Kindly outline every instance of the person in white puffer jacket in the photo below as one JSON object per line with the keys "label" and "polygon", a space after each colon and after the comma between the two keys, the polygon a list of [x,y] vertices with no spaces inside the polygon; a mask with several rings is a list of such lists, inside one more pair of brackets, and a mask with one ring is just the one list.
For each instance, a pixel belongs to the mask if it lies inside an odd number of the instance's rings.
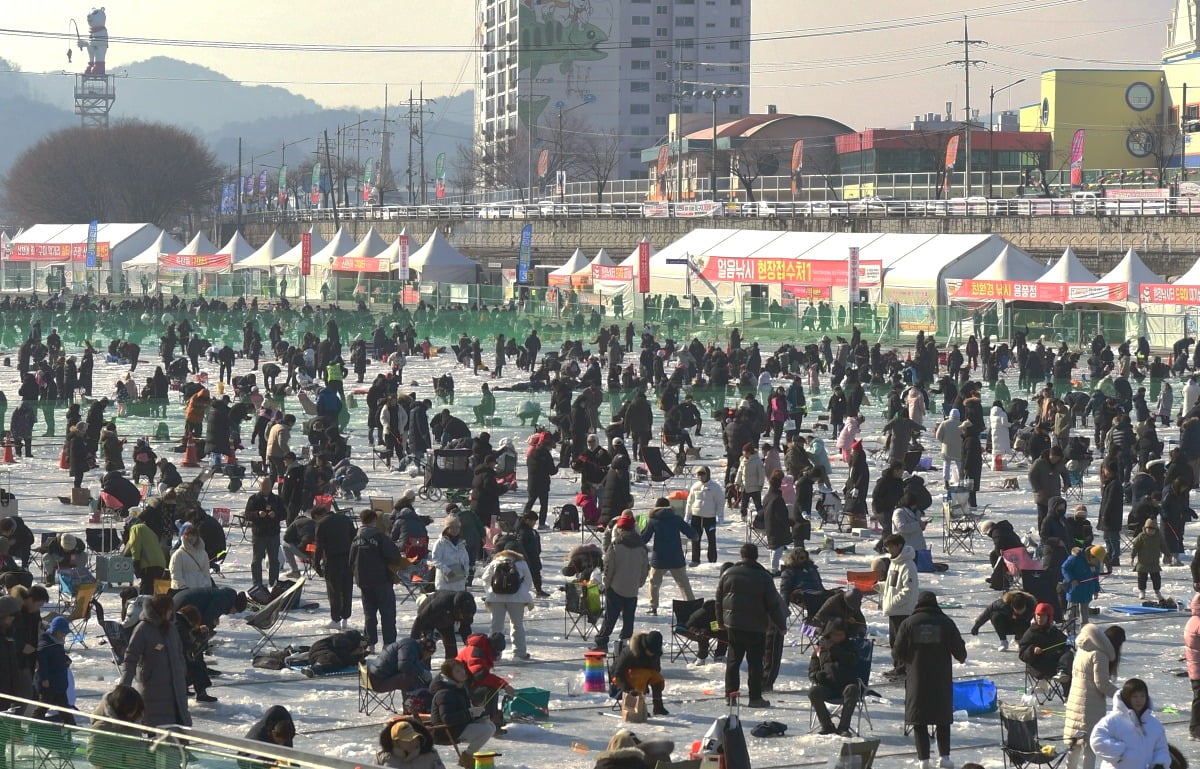
{"label": "person in white puffer jacket", "polygon": [[[486,566],[481,576],[484,589],[484,604],[491,614],[490,634],[503,634],[506,617],[510,622],[513,659],[528,660],[530,656],[527,651],[524,615],[526,610],[533,607],[533,578],[524,556],[516,551],[506,549],[498,553]],[[515,571],[515,592],[509,592],[514,587],[511,583]],[[506,575],[497,579],[497,571]],[[511,564],[511,570],[503,564]]]}
{"label": "person in white puffer jacket", "polygon": [[[915,550],[898,534],[893,534],[883,539],[883,544],[890,558],[887,574],[883,581],[881,592],[881,610],[889,621],[889,645],[894,646],[896,632],[902,622],[912,614],[920,591],[919,578],[915,562]],[[884,674],[894,678],[903,675],[903,668],[893,658],[893,669]]]}
{"label": "person in white puffer jacket", "polygon": [[1090,735],[1089,744],[1100,762],[1099,769],[1144,769],[1171,766],[1171,760],[1164,728],[1153,712],[1147,686],[1143,680],[1131,677],[1113,697],[1113,706],[1109,713],[1098,722]]}
{"label": "person in white puffer jacket", "polygon": [[441,536],[434,545],[431,558],[432,563],[435,568],[435,588],[440,591],[461,591],[467,589],[467,579],[470,572],[470,559],[461,530],[461,523],[457,517],[448,517]]}
{"label": "person in white puffer jacket", "polygon": [[707,558],[709,563],[717,563],[716,528],[723,515],[725,504],[725,495],[723,486],[711,478],[709,468],[700,467],[695,470],[697,479],[689,491],[686,507],[686,521],[703,536],[692,541],[692,553],[690,565],[694,567],[700,564],[701,538],[707,537]]}

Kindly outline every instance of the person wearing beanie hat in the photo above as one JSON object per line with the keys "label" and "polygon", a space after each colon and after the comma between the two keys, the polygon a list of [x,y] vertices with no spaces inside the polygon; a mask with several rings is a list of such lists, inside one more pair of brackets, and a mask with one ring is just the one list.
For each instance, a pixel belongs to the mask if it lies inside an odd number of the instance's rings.
{"label": "person wearing beanie hat", "polygon": [[63,722],[74,725],[75,721],[69,710],[75,707],[68,697],[71,675],[70,669],[71,661],[67,654],[64,641],[71,632],[71,622],[64,616],[58,616],[52,620],[47,631],[40,636],[37,654],[37,669],[34,680],[34,687],[37,699],[46,705],[35,709],[34,718],[43,718],[49,710],[48,706],[58,706],[59,719]]}
{"label": "person wearing beanie hat", "polygon": [[1097,544],[1068,557],[1061,568],[1066,598],[1068,605],[1068,617],[1078,619],[1080,626],[1088,623],[1090,615],[1090,604],[1100,590],[1100,576],[1105,564],[1107,555],[1105,548]]}
{"label": "person wearing beanie hat", "polygon": [[1034,610],[1032,623],[1018,641],[1019,658],[1025,663],[1027,674],[1037,681],[1049,681],[1058,676],[1055,682],[1059,684],[1063,695],[1069,690],[1070,674],[1074,652],[1068,648],[1066,635],[1054,622],[1056,611],[1052,604],[1044,602],[1037,604]]}
{"label": "person wearing beanie hat", "polygon": [[[634,517],[631,510],[626,510],[617,518],[618,524],[604,555],[603,583],[604,597],[604,621],[595,639],[594,650],[607,651],[609,638],[619,618],[621,619],[620,639],[626,641],[632,637],[639,592],[649,576],[649,561],[646,547],[634,524]],[[626,521],[629,525],[622,525],[620,521]]]}
{"label": "person wearing beanie hat", "polygon": [[1068,550],[1076,548],[1084,549],[1093,545],[1095,536],[1092,525],[1088,517],[1088,509],[1083,505],[1078,505],[1074,510],[1073,515],[1065,519],[1064,524],[1068,540],[1065,544]]}
{"label": "person wearing beanie hat", "polygon": [[662,634],[658,631],[641,631],[634,634],[629,643],[622,651],[613,665],[612,679],[624,693],[644,693],[650,691],[653,705],[652,709],[653,715],[669,715],[662,700],[666,682],[661,671],[663,648]]}
{"label": "person wearing beanie hat", "polygon": [[1161,583],[1161,564],[1163,556],[1167,549],[1167,542],[1155,519],[1151,518],[1145,521],[1142,529],[1133,540],[1130,547],[1130,556],[1133,567],[1137,574],[1139,600],[1145,600],[1148,577],[1153,586],[1155,598],[1162,602]]}
{"label": "person wearing beanie hat", "polygon": [[661,496],[655,502],[655,507],[650,513],[641,535],[642,541],[651,546],[650,559],[649,595],[650,605],[648,612],[651,616],[657,614],[661,584],[666,574],[671,575],[683,597],[687,600],[695,600],[686,567],[686,560],[680,536],[693,540],[699,539],[699,533],[687,522],[677,515],[667,499]]}
{"label": "person wearing beanie hat", "polygon": [[943,462],[943,479],[945,486],[949,487],[952,477],[951,468],[953,467],[955,477],[962,478],[963,440],[960,415],[958,409],[951,409],[946,419],[936,428],[935,437],[940,442]]}
{"label": "person wearing beanie hat", "polygon": [[756,516],[760,516],[762,509],[762,490],[766,481],[765,466],[761,457],[757,454],[755,444],[747,441],[742,448],[742,454],[734,480],[741,498],[740,505],[740,515],[745,522],[748,512],[749,502],[754,501]]}

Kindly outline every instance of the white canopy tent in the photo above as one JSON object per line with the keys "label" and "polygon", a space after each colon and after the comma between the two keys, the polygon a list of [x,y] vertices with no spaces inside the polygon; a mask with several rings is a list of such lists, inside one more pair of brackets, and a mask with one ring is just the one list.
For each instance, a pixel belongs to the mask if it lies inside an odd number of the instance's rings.
{"label": "white canopy tent", "polygon": [[601,248],[589,264],[588,267],[595,266],[607,266],[611,267],[616,265],[608,254],[605,249]]}
{"label": "white canopy tent", "polygon": [[935,236],[913,249],[891,264],[885,264],[883,300],[903,305],[931,307],[945,306],[947,302],[946,280],[973,278],[991,264],[1009,244],[1004,239],[994,235],[968,235],[945,234]]}
{"label": "white canopy tent", "polygon": [[427,242],[409,256],[409,269],[417,274],[421,281],[427,283],[441,282],[448,283],[475,283],[478,278],[478,264],[461,253],[448,242],[436,227]]}
{"label": "white canopy tent", "polygon": [[165,251],[162,253],[175,253],[187,255],[201,255],[214,254],[218,253],[216,246],[200,231],[187,244],[177,251]]}
{"label": "white canopy tent", "polygon": [[255,249],[245,239],[240,232],[236,232],[225,245],[215,253],[222,254],[230,254],[232,264],[236,265],[243,260],[255,253]]}
{"label": "white canopy tent", "polygon": [[262,246],[249,256],[233,264],[233,270],[256,270],[269,271],[275,260],[287,252],[291,247],[283,237],[276,230]]}
{"label": "white canopy tent", "polygon": [[347,258],[376,258],[390,246],[379,234],[376,229],[372,226],[361,240],[351,249],[345,253],[337,255]]}
{"label": "white canopy tent", "polygon": [[[298,273],[302,257],[303,248],[302,241],[298,241],[292,248],[282,255],[272,260],[272,267]],[[311,239],[311,254],[315,254],[325,247],[326,241],[313,226],[308,232]]]}
{"label": "white canopy tent", "polygon": [[[47,258],[43,255],[57,247],[72,246],[82,250],[88,240],[89,224],[46,224],[34,225],[20,232],[11,239],[12,246],[3,264],[6,285],[14,285],[13,275],[21,275],[21,286],[42,288],[45,277],[51,270],[60,271],[74,283],[82,285],[89,275],[93,277],[98,290],[106,290],[108,277],[113,278],[113,290],[120,290],[123,263],[139,255],[151,245],[163,231],[159,227],[148,223],[98,223],[96,240],[97,244],[107,244],[107,257],[101,253],[95,268],[88,269],[82,258]],[[23,247],[40,253],[33,258],[21,259],[18,251]]]}
{"label": "white canopy tent", "polygon": [[1096,276],[1081,263],[1073,249],[1069,245],[1062,255],[1036,282],[1051,284],[1078,283],[1092,283],[1097,282]]}
{"label": "white canopy tent", "polygon": [[1145,283],[1163,283],[1163,277],[1153,272],[1141,259],[1135,250],[1131,247],[1117,265],[1096,281],[1102,284],[1124,284],[1128,286],[1128,300],[1125,304],[1136,304],[1139,294],[1140,284]]}
{"label": "white canopy tent", "polygon": [[570,285],[576,276],[590,270],[590,262],[581,249],[577,248],[564,264],[547,274],[547,281],[549,286]]}
{"label": "white canopy tent", "polygon": [[127,271],[138,271],[157,272],[160,254],[165,253],[179,253],[182,246],[170,235],[163,231],[158,236],[151,245],[140,254],[126,261],[121,267]]}
{"label": "white canopy tent", "polygon": [[[620,280],[601,280],[593,281],[592,291],[604,297],[614,299],[619,296],[624,307],[632,308],[636,294],[636,271],[639,258],[639,250],[636,246],[629,255],[614,266],[627,270],[631,278]],[[651,260],[653,263],[654,252],[652,245],[651,250]]]}
{"label": "white canopy tent", "polygon": [[983,270],[972,279],[982,281],[1036,281],[1045,273],[1046,268],[1031,257],[1018,249],[1007,244],[997,257]]}

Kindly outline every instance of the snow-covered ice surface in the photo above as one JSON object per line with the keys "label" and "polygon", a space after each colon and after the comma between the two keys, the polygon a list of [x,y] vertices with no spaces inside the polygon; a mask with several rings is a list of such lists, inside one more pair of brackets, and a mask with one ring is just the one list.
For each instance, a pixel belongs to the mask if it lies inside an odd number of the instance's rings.
{"label": "snow-covered ice surface", "polygon": [[[539,601],[526,618],[532,661],[517,663],[504,659],[496,670],[518,687],[537,686],[551,691],[550,719],[543,723],[514,723],[506,736],[491,743],[501,767],[589,768],[620,723],[604,694],[581,694],[584,641],[565,641],[560,568],[580,535],[543,531],[545,582],[553,597]],[[297,749],[370,763],[386,713],[364,717],[356,712],[356,677],[307,679],[298,672],[253,669],[248,652],[257,635],[238,618],[223,620],[213,664],[222,671],[211,691],[220,702],[190,707],[197,727],[240,737],[269,704],[287,705],[297,722]],[[1129,631],[1119,678],[1144,677],[1172,742],[1195,756],[1186,728],[1191,695],[1187,679],[1172,674],[1181,668],[1183,613],[1132,620],[1109,612],[1107,606],[1136,602],[1135,574],[1122,567],[1105,580],[1098,623],[1121,622]],[[949,572],[921,575],[921,585],[962,606],[947,610],[967,640],[969,660],[955,667],[956,678],[987,677],[995,682],[1002,700],[1019,701],[1023,695],[1023,667],[1014,650],[999,652],[989,626],[973,639],[968,633],[975,616],[998,595],[986,586],[988,543],[977,539],[976,555],[943,556],[939,508],[940,471],[926,474],[936,500],[928,533],[936,560],[949,561]],[[808,653],[801,654],[789,638],[770,710],[741,711],[754,767],[823,766],[838,752],[839,738],[808,734]],[[725,709],[722,696],[724,665],[664,664],[668,715],[633,727],[640,736],[675,740],[677,761]],[[70,480],[56,465],[62,438],[35,438],[35,458],[0,468],[0,483],[20,496],[20,514],[35,531],[83,531],[87,509],[62,505],[56,496],[69,494]],[[886,619],[868,605],[866,614],[878,641],[872,686],[884,699],[868,702],[872,726],[863,730],[882,741],[876,767],[908,766],[915,756],[910,737],[903,734],[903,685],[888,683],[879,674],[888,667]],[[432,398],[431,378],[451,370],[459,384],[454,412],[470,424],[482,381],[505,385],[519,381],[523,373],[509,365],[500,381],[476,377],[445,355],[427,362],[412,356],[405,369],[406,388]],[[1007,517],[1022,534],[1034,527],[1035,513],[1023,466],[999,474],[986,469],[978,504],[990,506],[990,518]],[[110,653],[94,623],[90,625],[86,648],[73,649],[79,708],[88,712],[118,678]],[[953,731],[953,758],[957,765],[972,759],[988,767],[1001,767],[999,718],[993,714],[956,722]],[[419,479],[372,465],[365,438],[365,398],[358,396],[350,427],[355,458],[371,478],[364,496],[394,496],[419,485]],[[321,609],[291,615],[276,638],[284,643],[308,643],[328,632],[323,583],[314,575],[305,599],[320,601]],[[244,590],[249,584],[250,542],[241,541],[235,526],[220,582]],[[497,413],[505,425],[491,430],[494,446],[501,437],[512,437],[522,452],[530,428],[516,427],[515,410],[528,394],[499,392]],[[860,542],[857,554],[818,560],[827,587],[836,585],[847,570],[868,568],[873,539]],[[1192,594],[1186,555],[1184,566],[1163,568],[1164,593],[1187,603]],[[720,561],[734,560],[745,530],[734,513],[719,528]],[[241,510],[252,484],[232,494],[219,482],[210,484],[201,504]],[[126,369],[96,357],[94,396],[107,395]],[[712,597],[719,569],[715,564],[689,570],[696,597]],[[1041,733],[1052,738],[1061,735],[1063,703],[1055,702],[1039,710]],[[723,453],[715,430],[707,420],[699,443],[706,463],[716,467]],[[124,418],[116,420],[124,437],[152,436],[157,419]],[[668,611],[647,617],[644,597],[636,628],[671,634]],[[760,719],[787,723],[787,737],[759,740],[748,733]],[[561,474],[553,481],[552,506],[572,500],[577,486]],[[17,404],[15,368],[1,368],[0,388],[9,394],[9,416]],[[880,431],[882,404],[865,407],[867,446]],[[1094,520],[1099,497],[1095,463],[1086,481],[1085,499]],[[172,403],[168,420],[175,441],[182,430],[181,404]],[[404,635],[415,613],[410,601],[398,607],[400,632]],[[657,493],[643,486],[634,490],[640,509],[648,509]],[[445,503],[418,501],[418,512],[441,518]],[[117,616],[120,602],[113,591],[101,597],[109,616]],[[520,490],[502,499],[506,507],[524,504],[524,464]],[[1019,476],[1020,491],[1000,491],[999,477]],[[149,376],[155,363],[148,348],[135,375]],[[834,460],[834,487],[841,490],[846,465]],[[671,580],[664,581],[664,607],[678,595]],[[475,629],[487,632],[488,614],[481,606]],[[97,470],[84,479],[96,495],[100,474]],[[164,442],[154,448],[179,463]],[[58,436],[64,431],[64,411],[57,412]],[[669,488],[687,488],[691,478],[667,484]],[[235,373],[248,371],[250,363],[239,360]],[[1019,398],[1013,370],[1008,385]],[[548,411],[548,394],[535,396]],[[832,533],[839,546],[851,537]],[[257,452],[247,445],[243,463]],[[362,619],[356,602],[352,623]],[[43,433],[40,410],[35,435]],[[380,369],[373,363],[365,382]],[[452,766],[449,748],[439,748]],[[360,387],[347,380],[347,393]],[[817,398],[827,399],[827,383]]]}

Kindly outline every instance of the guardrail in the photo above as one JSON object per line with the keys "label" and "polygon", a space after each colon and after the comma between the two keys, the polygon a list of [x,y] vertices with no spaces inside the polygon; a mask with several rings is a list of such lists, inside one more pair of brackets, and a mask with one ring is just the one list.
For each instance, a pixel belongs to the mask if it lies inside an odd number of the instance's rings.
{"label": "guardrail", "polygon": [[[453,221],[474,220],[697,218],[887,218],[1034,216],[1143,216],[1200,214],[1200,197],[1128,198],[1073,197],[1069,198],[1014,198],[1008,199],[973,197],[936,200],[895,200],[880,198],[840,201],[833,200],[778,202],[721,203],[708,201],[676,203],[574,203],[393,206],[339,210],[338,219],[348,221],[442,220]],[[303,209],[296,211],[272,211],[242,214],[242,222],[258,223],[334,221],[333,209]]]}

